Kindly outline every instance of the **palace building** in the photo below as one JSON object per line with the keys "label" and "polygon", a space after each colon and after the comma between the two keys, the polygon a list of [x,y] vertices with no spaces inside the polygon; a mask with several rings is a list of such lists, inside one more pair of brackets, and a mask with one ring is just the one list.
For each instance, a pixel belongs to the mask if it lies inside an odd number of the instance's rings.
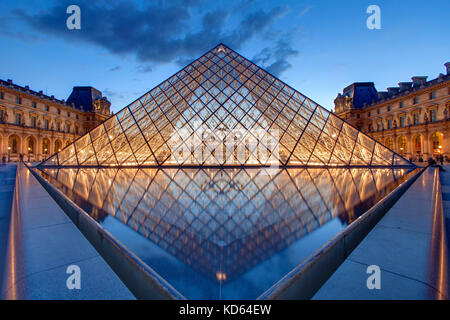
{"label": "palace building", "polygon": [[413,76],[411,82],[400,82],[397,87],[390,87],[385,91],[377,91],[373,82],[360,82],[349,85],[335,98],[335,113],[342,118],[396,152],[414,161],[426,160],[430,158],[436,158],[442,154],[446,159],[450,159],[450,62],[446,62],[446,75],[441,73],[437,78],[429,81],[426,76]]}
{"label": "palace building", "polygon": [[59,151],[95,126],[109,117],[111,103],[104,97],[100,91],[92,87],[74,87],[72,92],[67,101],[57,99],[53,96],[47,96],[41,91],[37,92],[32,90],[27,86],[23,87],[16,84],[11,80],[0,80],[0,158],[10,161],[17,161],[21,158],[25,161],[40,161]]}

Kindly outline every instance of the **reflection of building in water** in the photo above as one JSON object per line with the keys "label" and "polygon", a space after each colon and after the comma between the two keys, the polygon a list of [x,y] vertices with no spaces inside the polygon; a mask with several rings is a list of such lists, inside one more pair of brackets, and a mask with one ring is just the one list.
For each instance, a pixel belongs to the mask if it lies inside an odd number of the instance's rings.
{"label": "reflection of building in water", "polygon": [[156,169],[54,169],[41,169],[53,178],[52,182],[100,221],[110,214],[192,267],[220,281],[227,281],[251,268],[337,216],[344,223],[351,222],[368,207],[364,204],[406,172],[402,169],[279,169],[267,171],[263,169],[185,169],[178,168]]}

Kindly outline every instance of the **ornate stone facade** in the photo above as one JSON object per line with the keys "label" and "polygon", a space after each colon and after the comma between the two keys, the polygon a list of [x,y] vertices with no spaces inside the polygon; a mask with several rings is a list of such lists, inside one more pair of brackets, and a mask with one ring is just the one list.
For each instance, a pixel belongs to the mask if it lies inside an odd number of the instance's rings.
{"label": "ornate stone facade", "polygon": [[[74,87],[73,91],[67,102],[46,95],[41,91],[37,92],[32,90],[27,86],[23,87],[15,84],[11,80],[5,81],[0,79],[0,160],[17,161],[21,158],[25,161],[40,161],[60,150],[95,126],[109,117],[110,113],[110,103],[106,98],[101,96],[101,92],[92,87]],[[85,92],[92,92],[91,99],[80,99],[90,95]],[[84,93],[79,95],[80,88]],[[82,101],[84,105],[80,105]]]}
{"label": "ornate stone facade", "polygon": [[[446,63],[447,72],[430,81],[426,81],[427,77],[412,77],[412,82],[400,82],[397,87],[389,87],[386,92],[377,92],[376,97],[366,93],[375,90],[373,83],[355,83],[345,88],[343,94],[339,94],[335,100],[335,113],[356,127],[379,141],[396,152],[414,161],[437,157],[441,154],[450,159],[450,63]],[[360,105],[353,103],[358,99]],[[370,89],[360,91],[362,87]]]}

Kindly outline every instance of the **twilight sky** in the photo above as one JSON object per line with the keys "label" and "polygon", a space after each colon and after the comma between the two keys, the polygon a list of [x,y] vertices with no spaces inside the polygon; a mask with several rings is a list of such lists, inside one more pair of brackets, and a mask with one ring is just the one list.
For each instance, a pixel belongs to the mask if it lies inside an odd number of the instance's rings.
{"label": "twilight sky", "polygon": [[[112,110],[116,112],[216,45],[222,42],[275,75],[296,89],[328,109],[332,109],[334,97],[346,86],[356,81],[373,81],[379,91],[403,81],[410,81],[411,76],[424,75],[432,79],[445,72],[443,64],[450,60],[450,24],[448,19],[450,1],[446,0],[386,0],[310,1],[204,0],[143,1],[108,0],[57,0],[53,1],[35,0],[1,0],[0,8],[0,77],[37,91],[41,90],[60,99],[67,99],[73,86],[92,86],[102,91],[112,103]],[[68,30],[66,26],[66,7],[76,3],[81,9],[81,30]],[[370,30],[366,27],[367,7],[374,4],[381,8],[381,30]]]}

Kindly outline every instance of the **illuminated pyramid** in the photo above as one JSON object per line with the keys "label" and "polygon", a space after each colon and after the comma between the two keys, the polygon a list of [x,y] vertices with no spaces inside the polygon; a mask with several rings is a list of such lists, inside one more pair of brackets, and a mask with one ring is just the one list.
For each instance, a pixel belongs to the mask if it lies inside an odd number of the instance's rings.
{"label": "illuminated pyramid", "polygon": [[42,166],[256,166],[408,166],[414,165],[350,125],[226,46],[220,44],[89,132],[43,162]]}

